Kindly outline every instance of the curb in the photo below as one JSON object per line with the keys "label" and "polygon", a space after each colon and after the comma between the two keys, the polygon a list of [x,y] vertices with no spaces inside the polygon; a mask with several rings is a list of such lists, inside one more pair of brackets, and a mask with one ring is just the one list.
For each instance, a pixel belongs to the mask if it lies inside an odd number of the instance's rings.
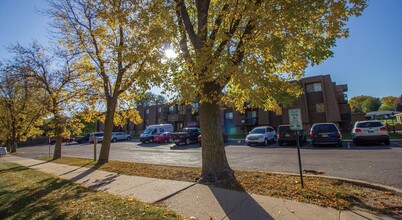
{"label": "curb", "polygon": [[[387,191],[393,191],[400,195],[402,195],[402,189],[401,189],[391,186],[376,183],[372,183],[365,181],[361,180],[357,180],[340,177],[329,176],[319,175],[303,174],[303,176],[314,177],[318,177],[330,179],[339,180],[349,183],[365,187],[378,190]],[[282,172],[276,172],[262,171],[272,174],[290,175],[293,176],[300,176],[299,174]]]}

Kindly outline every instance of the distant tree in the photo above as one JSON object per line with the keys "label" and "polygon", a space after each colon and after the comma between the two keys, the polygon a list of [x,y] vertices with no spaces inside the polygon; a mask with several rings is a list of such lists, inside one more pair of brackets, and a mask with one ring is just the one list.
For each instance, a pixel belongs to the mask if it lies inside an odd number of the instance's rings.
{"label": "distant tree", "polygon": [[34,81],[36,86],[46,93],[48,105],[48,111],[51,117],[49,126],[52,130],[51,135],[56,137],[55,149],[54,150],[53,159],[57,159],[61,157],[62,137],[69,137],[72,132],[78,132],[82,126],[74,117],[74,103],[80,99],[84,94],[86,90],[77,90],[78,71],[73,63],[74,57],[62,50],[56,48],[52,51],[47,50],[36,42],[34,42],[26,47],[19,44],[14,45],[10,47],[10,51],[14,53],[15,57],[14,68],[22,70],[23,76]]}
{"label": "distant tree", "polygon": [[380,110],[384,111],[387,110],[391,111],[395,111],[401,99],[393,96],[387,96],[382,98],[381,99],[381,105]]}
{"label": "distant tree", "polygon": [[27,138],[34,137],[43,133],[41,127],[43,123],[43,119],[46,115],[47,111],[46,110],[47,105],[44,91],[37,87],[33,81],[22,76],[20,71],[10,66],[13,62],[4,65],[0,65],[0,140],[5,141],[7,146],[7,150],[13,153],[17,151],[16,145],[20,142],[27,140]]}
{"label": "distant tree", "polygon": [[379,107],[380,107],[381,103],[380,99],[375,97],[362,95],[363,96],[358,96],[354,97],[349,100],[349,104],[351,108],[352,113],[366,113],[374,111],[378,111]]}
{"label": "distant tree", "polygon": [[51,7],[49,13],[54,19],[53,26],[61,44],[67,48],[71,53],[79,53],[81,58],[80,63],[86,67],[82,78],[90,81],[91,87],[96,92],[86,100],[90,100],[89,107],[100,106],[105,114],[100,115],[96,113],[104,123],[104,136],[98,162],[100,164],[108,162],[110,149],[112,130],[114,125],[125,123],[127,118],[134,123],[140,123],[141,119],[135,108],[135,102],[138,98],[140,91],[148,90],[154,83],[158,83],[162,80],[159,74],[162,70],[160,67],[164,56],[164,47],[170,35],[165,26],[168,16],[162,0],[148,1],[114,0],[49,0]]}
{"label": "distant tree", "polygon": [[286,1],[280,0],[265,1],[261,0],[240,1],[236,0],[196,1],[180,0],[168,1],[172,7],[173,25],[169,26],[177,33],[176,40],[172,43],[172,47],[180,51],[176,59],[172,59],[171,80],[168,80],[166,88],[176,92],[172,99],[178,103],[191,103],[197,98],[199,102],[200,126],[203,134],[202,151],[202,176],[201,181],[210,182],[220,182],[231,181],[234,177],[233,172],[228,163],[223,142],[220,120],[221,109],[225,106],[233,107],[243,112],[246,101],[249,107],[258,107],[268,110],[273,110],[290,103],[301,93],[300,87],[288,82],[302,77],[307,66],[318,64],[332,55],[331,48],[336,46],[336,39],[348,36],[348,30],[345,25],[350,16],[359,15],[366,6],[366,0],[310,1],[290,0]]}
{"label": "distant tree", "polygon": [[136,103],[136,104],[139,108],[140,106],[142,107],[154,105],[160,105],[165,104],[167,103],[167,99],[162,95],[158,94],[158,95],[148,91],[149,92],[144,93]]}
{"label": "distant tree", "polygon": [[402,95],[397,99],[396,110],[397,111],[402,112]]}

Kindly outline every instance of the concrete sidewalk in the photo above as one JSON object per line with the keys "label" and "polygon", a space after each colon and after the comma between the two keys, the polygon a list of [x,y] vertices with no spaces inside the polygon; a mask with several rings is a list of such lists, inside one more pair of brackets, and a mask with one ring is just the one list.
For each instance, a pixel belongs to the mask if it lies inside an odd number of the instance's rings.
{"label": "concrete sidewalk", "polygon": [[52,174],[64,179],[70,180],[99,191],[106,191],[110,193],[135,198],[148,203],[161,203],[169,209],[176,211],[187,217],[195,219],[331,219],[335,220],[352,219],[395,219],[389,216],[377,215],[359,211],[341,211],[331,208],[326,208],[304,203],[235,191],[228,190],[194,183],[170,180],[165,180],[145,177],[131,176],[123,175],[99,170],[46,162],[32,159],[7,155],[0,158],[0,162],[14,162],[33,169]]}

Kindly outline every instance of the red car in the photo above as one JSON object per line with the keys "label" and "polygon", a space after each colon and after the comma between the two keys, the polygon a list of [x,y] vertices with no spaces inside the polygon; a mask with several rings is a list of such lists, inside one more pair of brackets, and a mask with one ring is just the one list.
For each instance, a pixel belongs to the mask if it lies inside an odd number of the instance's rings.
{"label": "red car", "polygon": [[[62,143],[70,143],[76,140],[73,138],[64,138],[63,136],[62,141]],[[49,138],[51,139],[47,141],[48,143],[49,144],[54,145],[56,142],[56,138]]]}
{"label": "red car", "polygon": [[159,135],[154,137],[154,140],[155,142],[164,143],[162,142],[166,143],[170,141],[171,137],[171,136],[170,132],[164,132]]}
{"label": "red car", "polygon": [[[223,133],[222,134],[224,142],[227,142],[228,141],[228,137],[227,134]],[[198,141],[201,146],[201,135],[198,136]]]}

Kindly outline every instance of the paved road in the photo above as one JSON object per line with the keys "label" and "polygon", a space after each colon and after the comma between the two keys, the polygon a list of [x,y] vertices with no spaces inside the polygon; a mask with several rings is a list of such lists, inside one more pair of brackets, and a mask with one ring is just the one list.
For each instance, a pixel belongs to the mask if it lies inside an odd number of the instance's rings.
{"label": "paved road", "polygon": [[[325,172],[324,175],[348,178],[383,184],[392,186],[402,188],[402,142],[392,142],[390,146],[377,145],[355,146],[349,142],[345,142],[342,148],[327,146],[313,148],[309,143],[301,149],[301,153],[303,169],[313,170]],[[234,169],[255,170],[261,170],[279,172],[299,173],[298,168],[297,151],[294,146],[285,146],[279,147],[276,143],[268,146],[257,146],[251,147],[244,145],[244,142],[229,141],[226,147],[227,156],[231,167]],[[196,167],[201,165],[201,148],[196,144],[185,146],[175,146],[171,143],[163,144],[143,144],[135,142],[120,142],[112,144],[110,155],[110,160],[116,160],[146,163]],[[93,158],[93,144],[72,144],[70,145],[63,145],[62,151],[62,155],[80,157]],[[22,156],[30,157],[34,158],[42,156],[48,156],[49,152],[49,145],[42,145],[41,146],[23,147],[18,149]],[[53,153],[53,146],[50,146],[51,156]],[[98,144],[98,154],[100,146]]]}

